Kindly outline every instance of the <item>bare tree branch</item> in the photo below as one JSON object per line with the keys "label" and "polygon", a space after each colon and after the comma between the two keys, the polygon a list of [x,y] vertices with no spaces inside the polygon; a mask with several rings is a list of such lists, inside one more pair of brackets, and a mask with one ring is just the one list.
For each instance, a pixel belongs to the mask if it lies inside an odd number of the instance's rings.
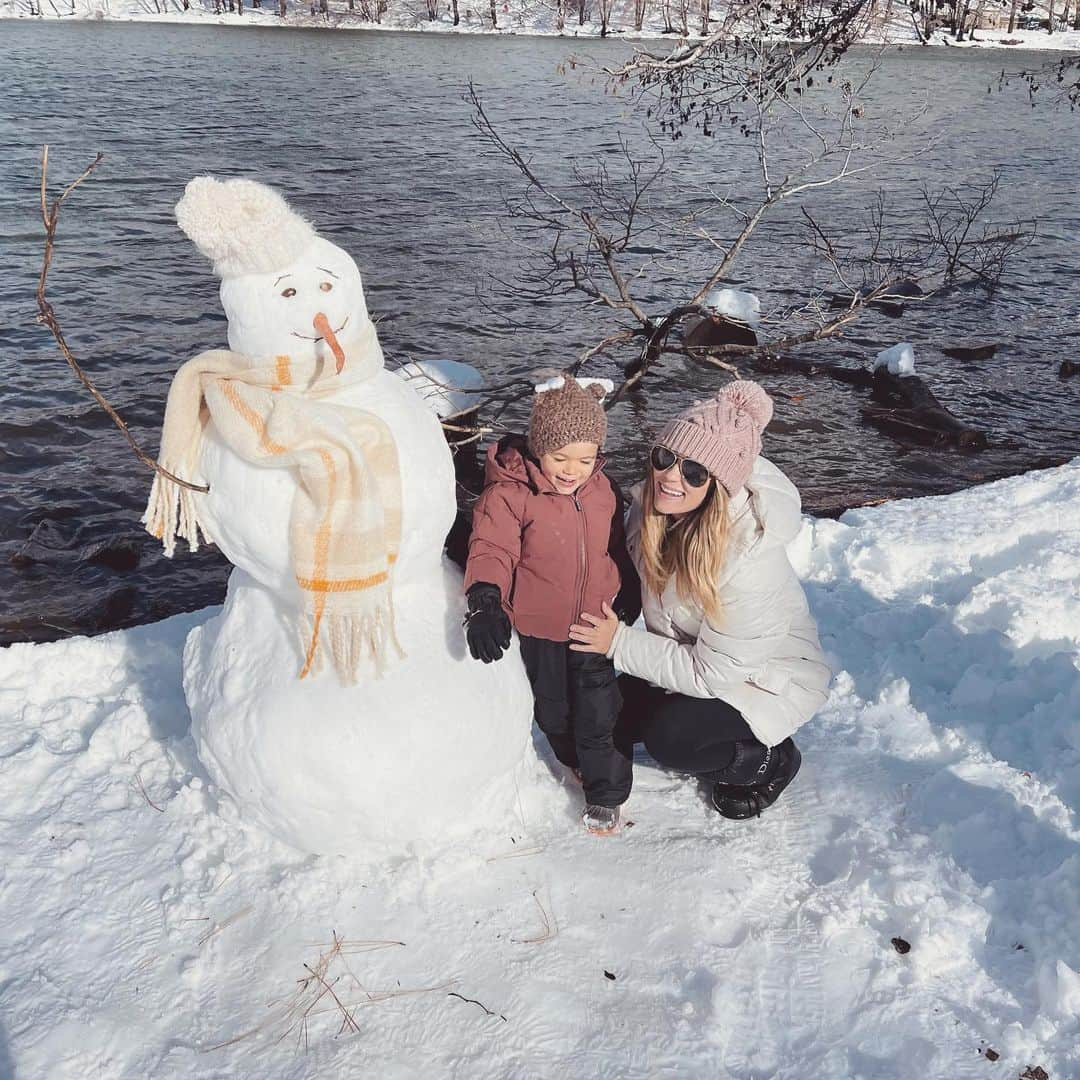
{"label": "bare tree branch", "polygon": [[206,493],[210,487],[192,483],[175,476],[142,450],[125,422],[83,370],[68,345],[54,310],[46,295],[47,276],[51,266],[60,209],[70,194],[93,174],[103,159],[104,154],[98,153],[95,159],[76,180],[69,184],[50,205],[47,199],[48,144],[42,147],[40,195],[40,210],[45,232],[45,244],[43,260],[36,291],[38,313],[37,320],[51,331],[63,356],[77,378],[121,431],[138,458],[143,464],[185,488]]}

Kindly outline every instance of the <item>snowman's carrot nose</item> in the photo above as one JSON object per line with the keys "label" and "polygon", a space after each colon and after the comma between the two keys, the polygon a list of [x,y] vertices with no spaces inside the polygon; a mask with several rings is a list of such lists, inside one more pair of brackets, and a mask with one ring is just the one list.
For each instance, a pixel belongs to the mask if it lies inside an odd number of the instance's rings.
{"label": "snowman's carrot nose", "polygon": [[315,315],[312,325],[329,346],[336,359],[336,374],[341,374],[345,361],[345,355],[325,314],[320,312]]}

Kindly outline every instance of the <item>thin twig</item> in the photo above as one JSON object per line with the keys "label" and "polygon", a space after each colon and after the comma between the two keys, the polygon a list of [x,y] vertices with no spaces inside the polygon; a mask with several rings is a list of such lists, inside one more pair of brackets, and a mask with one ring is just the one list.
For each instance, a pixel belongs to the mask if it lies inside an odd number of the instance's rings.
{"label": "thin twig", "polygon": [[190,490],[205,493],[209,491],[209,486],[195,484],[175,476],[142,450],[125,422],[83,370],[68,345],[52,305],[46,297],[47,276],[52,262],[59,213],[62,205],[71,193],[91,176],[103,159],[103,154],[99,152],[95,159],[79,177],[65,188],[50,206],[47,201],[47,174],[49,149],[46,143],[42,148],[40,196],[40,210],[45,232],[45,248],[36,293],[38,312],[37,320],[51,331],[63,356],[74,374],[121,431],[138,458],[143,464],[181,486]]}
{"label": "thin twig", "polygon": [[164,809],[153,802],[149,797],[138,771],[135,771],[135,778],[139,789],[149,806],[160,813],[165,813]]}
{"label": "thin twig", "polygon": [[487,1007],[481,1002],[475,999],[469,999],[456,992],[450,992],[447,996],[457,998],[465,1002],[477,1005],[489,1016],[497,1016],[506,1023],[507,1017],[500,1013],[496,1013]]}
{"label": "thin twig", "polygon": [[538,895],[537,890],[533,890],[532,896],[539,910],[543,926],[543,932],[538,936],[527,939],[510,939],[516,944],[541,944],[556,936],[558,932],[558,926],[554,918],[553,912],[549,915]]}

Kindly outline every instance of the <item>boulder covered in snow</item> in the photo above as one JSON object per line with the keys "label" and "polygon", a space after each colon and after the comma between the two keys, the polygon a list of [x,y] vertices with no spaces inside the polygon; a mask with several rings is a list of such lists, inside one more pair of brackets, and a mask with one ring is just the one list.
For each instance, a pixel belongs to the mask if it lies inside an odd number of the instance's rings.
{"label": "boulder covered in snow", "polygon": [[901,342],[880,352],[875,356],[872,366],[872,371],[886,370],[891,375],[904,377],[915,375],[915,359],[913,346],[909,343]]}
{"label": "boulder covered in snow", "polygon": [[760,300],[755,294],[730,288],[715,288],[707,294],[701,306],[711,314],[711,318],[695,318],[687,320],[683,336],[684,344],[690,348],[707,348],[729,344],[742,345],[757,345],[761,318]]}
{"label": "boulder covered in snow", "polygon": [[410,361],[396,369],[396,373],[410,385],[432,409],[441,420],[466,414],[474,410],[479,397],[478,392],[486,386],[483,375],[474,367],[468,364],[448,359]]}

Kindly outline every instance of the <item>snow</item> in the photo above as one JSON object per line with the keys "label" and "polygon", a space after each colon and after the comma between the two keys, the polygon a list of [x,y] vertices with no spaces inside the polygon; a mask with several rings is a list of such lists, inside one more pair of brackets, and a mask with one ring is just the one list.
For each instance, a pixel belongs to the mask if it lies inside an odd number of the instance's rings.
{"label": "snow", "polygon": [[448,359],[409,361],[395,370],[395,374],[406,380],[415,392],[424,400],[440,419],[446,419],[474,409],[481,399],[477,392],[483,390],[485,383],[483,375],[472,365]]}
{"label": "snow", "polygon": [[760,328],[761,318],[761,307],[759,298],[753,293],[727,288],[715,288],[707,294],[702,306],[711,310],[717,314],[744,324],[756,332]]}
{"label": "snow", "polygon": [[897,344],[877,353],[873,361],[871,370],[875,372],[883,368],[890,374],[897,376],[915,376],[915,359],[913,346],[906,342]]}
{"label": "snow", "polygon": [[[581,795],[556,766],[525,770],[503,802],[486,804],[486,828],[412,850],[354,846],[347,857],[305,857],[239,822],[234,805],[210,781],[192,739],[182,686],[182,651],[189,632],[221,617],[204,611],[128,631],[0,651],[0,907],[5,915],[0,970],[0,1076],[22,1078],[423,1076],[843,1078],[1008,1077],[1039,1065],[1055,1080],[1080,1075],[1080,828],[1080,458],[1065,466],[953,494],[850,511],[839,520],[809,520],[791,550],[838,677],[826,709],[799,734],[804,770],[783,798],[757,822],[728,822],[709,812],[696,783],[640,761],[622,835],[601,841],[584,835],[577,817]],[[453,824],[440,794],[408,780],[415,747],[401,750],[401,782],[384,809]],[[417,707],[433,734],[446,719],[435,699],[443,674],[414,674]],[[475,750],[464,730],[441,765],[453,777]],[[408,720],[408,708],[364,718],[388,729]],[[296,721],[314,733],[324,718],[315,711]],[[351,1011],[346,1022],[316,972]],[[337,780],[311,778],[312,792]]]}

